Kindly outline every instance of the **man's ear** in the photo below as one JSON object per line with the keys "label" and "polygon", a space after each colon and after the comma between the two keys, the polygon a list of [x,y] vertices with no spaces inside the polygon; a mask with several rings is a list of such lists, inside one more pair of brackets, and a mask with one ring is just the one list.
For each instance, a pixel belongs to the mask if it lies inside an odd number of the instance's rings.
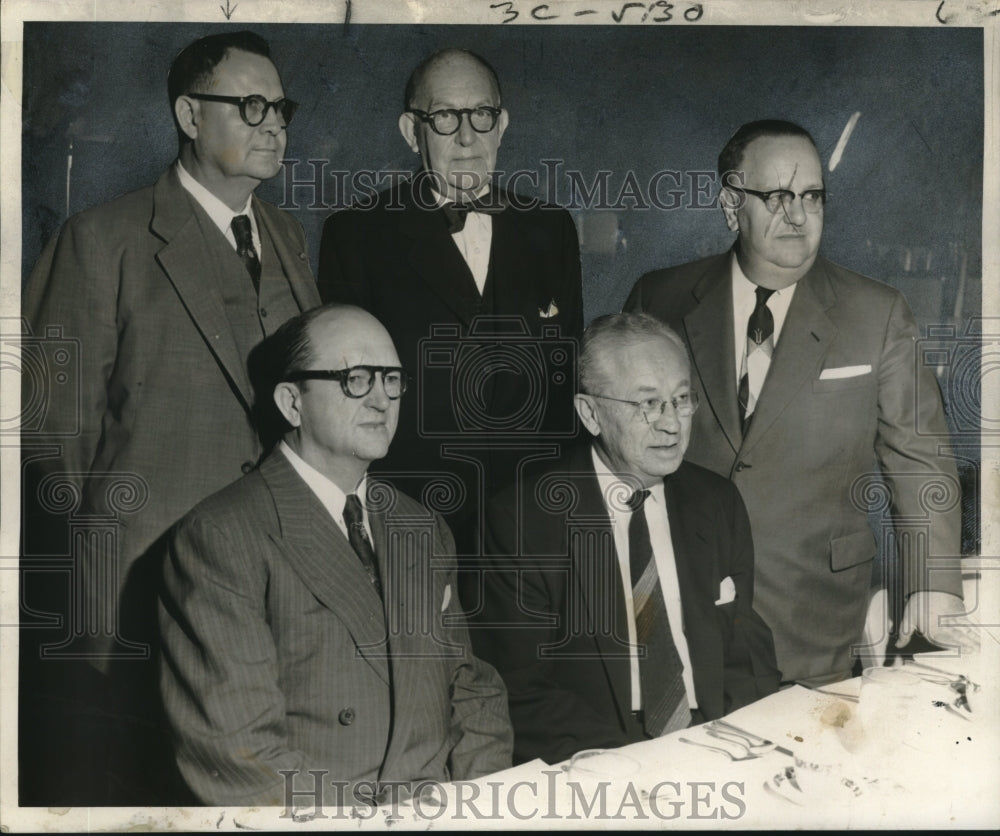
{"label": "man's ear", "polygon": [[407,144],[413,152],[419,153],[420,149],[416,133],[416,116],[410,113],[404,113],[399,116],[398,125],[400,132]]}
{"label": "man's ear", "polygon": [[720,206],[723,210],[726,222],[729,229],[734,232],[739,232],[739,224],[737,215],[737,211],[742,205],[746,198],[745,194],[736,191],[725,186],[720,192],[719,199]]}
{"label": "man's ear", "polygon": [[301,425],[301,391],[296,384],[288,382],[281,382],[274,388],[273,397],[276,407],[285,419],[294,429]]}
{"label": "man's ear", "polygon": [[596,412],[594,401],[590,396],[578,392],[574,397],[574,406],[583,424],[592,436],[596,437],[600,435],[600,424]]}
{"label": "man's ear", "polygon": [[498,146],[499,148],[500,141],[508,125],[509,119],[509,115],[506,109],[501,109],[496,127],[497,131]]}
{"label": "man's ear", "polygon": [[177,98],[174,103],[174,111],[177,121],[185,135],[194,140],[197,136],[200,119],[200,107],[198,101],[182,95]]}

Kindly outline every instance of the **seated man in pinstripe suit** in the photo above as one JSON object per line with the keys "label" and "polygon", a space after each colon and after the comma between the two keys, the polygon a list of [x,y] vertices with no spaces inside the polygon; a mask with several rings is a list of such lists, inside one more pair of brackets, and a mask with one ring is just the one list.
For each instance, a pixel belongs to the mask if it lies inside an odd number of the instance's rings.
{"label": "seated man in pinstripe suit", "polygon": [[282,439],[259,468],[197,506],[176,528],[165,570],[160,614],[163,636],[162,687],[165,707],[174,731],[178,766],[192,790],[208,805],[288,805],[322,786],[337,790],[324,801],[330,806],[360,799],[376,803],[403,783],[475,778],[510,766],[512,741],[504,687],[495,671],[472,655],[455,587],[454,541],[442,519],[411,499],[365,477],[369,463],[387,454],[407,380],[389,334],[374,317],[358,308],[334,304],[291,318],[250,356],[259,416],[283,423]]}

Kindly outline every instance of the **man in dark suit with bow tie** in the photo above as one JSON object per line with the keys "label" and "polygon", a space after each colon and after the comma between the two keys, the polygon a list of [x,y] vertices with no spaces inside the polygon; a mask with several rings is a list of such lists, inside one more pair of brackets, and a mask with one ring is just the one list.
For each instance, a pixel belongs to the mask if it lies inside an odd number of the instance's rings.
{"label": "man in dark suit with bow tie", "polygon": [[[296,103],[286,97],[267,42],[253,32],[227,32],[201,38],[178,52],[167,77],[167,91],[179,143],[178,158],[154,184],[71,217],[38,262],[25,288],[22,311],[39,340],[54,333],[70,347],[71,363],[45,365],[49,394],[44,424],[25,440],[25,608],[61,614],[60,630],[26,630],[23,645],[22,804],[176,804],[171,792],[172,762],[156,696],[155,584],[167,529],[199,501],[254,467],[262,451],[250,417],[252,394],[245,363],[252,347],[289,317],[320,303],[300,225],[291,216],[256,198],[255,188],[279,172]],[[60,579],[52,601],[37,602],[38,576],[31,571],[35,554],[68,555],[69,573],[46,576]],[[59,383],[68,371],[78,374],[79,390]],[[52,496],[73,497],[67,527],[66,510]],[[36,711],[39,732],[29,732]]]}
{"label": "man in dark suit with bow tie", "polygon": [[422,162],[415,176],[378,195],[374,206],[358,206],[332,215],[325,224],[320,252],[319,285],[323,300],[352,302],[374,313],[392,334],[404,365],[420,382],[420,395],[403,406],[400,437],[378,469],[415,495],[428,488],[427,501],[441,500],[462,550],[478,549],[469,536],[473,517],[496,486],[513,479],[518,456],[576,435],[571,404],[576,339],[582,331],[582,289],[576,229],[568,212],[492,187],[489,181],[508,120],[496,74],[485,60],[465,50],[449,49],[430,56],[415,69],[408,82],[399,127],[405,141]]}
{"label": "man in dark suit with bow tie", "polygon": [[510,766],[511,734],[503,685],[495,671],[472,655],[455,585],[454,544],[443,520],[409,497],[367,477],[369,463],[385,455],[396,429],[401,398],[413,396],[388,333],[371,315],[350,305],[322,307],[293,318],[255,349],[250,362],[260,417],[268,428],[283,427],[282,439],[258,469],[201,503],[177,526],[165,567],[161,609],[163,702],[175,733],[178,765],[190,787],[206,805],[355,804],[403,797],[417,782],[473,779]]}
{"label": "man in dark suit with bow tie", "polygon": [[[886,579],[903,636],[916,628],[946,644],[965,641],[961,631],[938,617],[963,611],[960,572],[960,491],[954,460],[945,453],[949,438],[939,390],[930,368],[916,356],[917,326],[900,292],[819,257],[826,196],[822,165],[813,138],[799,125],[774,119],[742,125],[720,154],[721,202],[727,224],[738,236],[730,252],[642,276],[624,307],[659,317],[682,333],[692,356],[694,389],[705,403],[694,418],[690,460],[733,480],[747,503],[756,547],[756,605],[774,632],[779,666],[787,679],[820,683],[849,677],[864,633],[877,545],[868,522],[869,499],[885,496],[881,510],[890,512],[896,535],[890,538],[888,513],[880,533],[895,571]],[[868,641],[883,648],[888,640],[887,624],[873,622]],[[886,489],[871,487],[879,469]],[[898,566],[891,554],[898,542]]]}
{"label": "man in dark suit with bow tie", "polygon": [[642,314],[617,314],[595,318],[583,336],[576,410],[594,443],[538,468],[490,502],[487,517],[483,607],[474,613],[473,640],[476,651],[497,668],[507,685],[515,737],[515,763],[539,757],[553,764],[583,749],[615,747],[667,734],[697,722],[714,719],[777,690],[779,678],[770,630],[753,609],[753,546],[746,510],[735,487],[722,477],[683,461],[698,401],[691,384],[687,353],[678,335],[657,320]]}

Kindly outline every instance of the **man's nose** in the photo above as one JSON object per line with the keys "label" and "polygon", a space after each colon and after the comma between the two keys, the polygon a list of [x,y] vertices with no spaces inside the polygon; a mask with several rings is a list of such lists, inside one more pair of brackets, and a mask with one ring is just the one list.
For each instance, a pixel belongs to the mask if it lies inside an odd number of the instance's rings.
{"label": "man's nose", "polygon": [[471,124],[471,114],[464,113],[460,117],[460,122],[459,129],[457,133],[458,142],[463,146],[469,146],[475,141],[476,133]]}
{"label": "man's nose", "polygon": [[365,400],[366,406],[383,411],[388,409],[391,400],[387,395],[384,384],[384,380],[381,374],[376,374],[372,387]]}
{"label": "man's nose", "polygon": [[804,224],[806,220],[806,214],[803,201],[801,196],[796,195],[793,199],[788,207],[783,209],[786,220],[791,224],[795,226],[800,226]]}
{"label": "man's nose", "polygon": [[675,433],[679,432],[681,424],[680,419],[675,408],[670,401],[665,401],[661,413],[653,423],[654,428],[671,433]]}
{"label": "man's nose", "polygon": [[258,126],[259,129],[267,133],[278,134],[287,127],[277,108],[272,106],[268,106],[264,118]]}

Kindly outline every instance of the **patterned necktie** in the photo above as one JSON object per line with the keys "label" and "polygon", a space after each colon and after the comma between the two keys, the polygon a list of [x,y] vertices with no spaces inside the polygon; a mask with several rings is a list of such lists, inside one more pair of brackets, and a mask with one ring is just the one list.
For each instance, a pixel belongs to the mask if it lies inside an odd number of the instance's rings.
{"label": "patterned necktie", "polygon": [[364,525],[362,506],[357,495],[352,493],[347,495],[343,515],[348,531],[348,538],[351,545],[357,554],[368,575],[369,579],[377,592],[381,597],[382,592],[374,550]]}
{"label": "patterned necktie", "polygon": [[686,728],[691,724],[691,716],[682,675],[683,666],[672,637],[667,613],[650,540],[648,527],[642,506],[650,490],[637,490],[627,502],[632,510],[628,531],[629,558],[637,637],[640,653],[639,665],[644,727],[649,736],[656,737]]}
{"label": "patterned necktie", "polygon": [[477,212],[490,215],[498,214],[504,210],[505,205],[497,194],[491,192],[470,202],[460,203],[445,203],[442,208],[449,225],[449,233],[454,234],[463,230],[469,212]]}
{"label": "patterned necktie", "polygon": [[748,320],[746,350],[743,360],[738,392],[739,411],[743,435],[747,433],[760,391],[767,373],[774,348],[774,321],[766,302],[775,291],[757,286],[756,291],[756,305]]}
{"label": "patterned necktie", "polygon": [[232,218],[231,226],[237,246],[237,253],[243,262],[253,281],[255,292],[259,294],[259,289],[261,273],[261,264],[253,243],[250,220],[247,215],[237,215]]}

